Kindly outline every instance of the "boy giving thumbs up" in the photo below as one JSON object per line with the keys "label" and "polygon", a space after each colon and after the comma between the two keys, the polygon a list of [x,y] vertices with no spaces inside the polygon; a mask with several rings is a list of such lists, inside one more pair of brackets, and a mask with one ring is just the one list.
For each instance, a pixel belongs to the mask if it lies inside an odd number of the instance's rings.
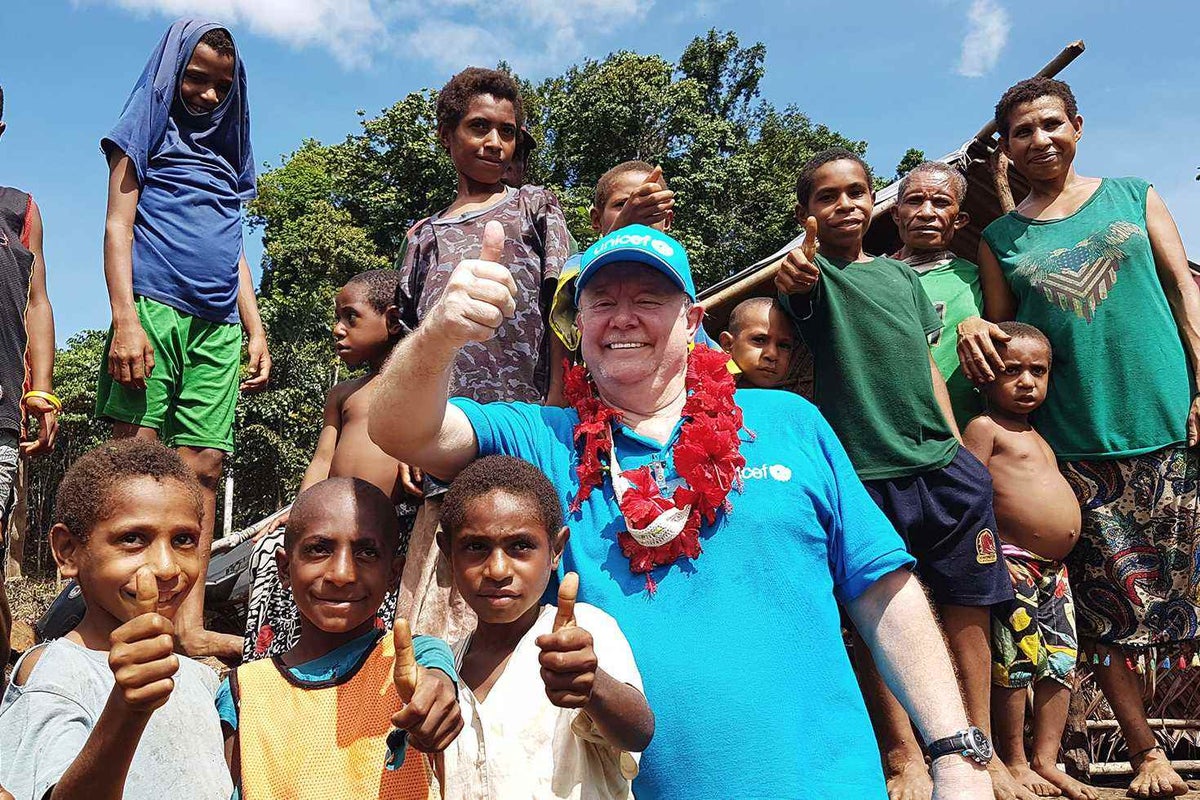
{"label": "boy giving thumbs up", "polygon": [[475,461],[456,478],[443,502],[439,545],[448,558],[456,587],[479,618],[473,635],[453,645],[460,681],[459,696],[465,728],[445,752],[446,798],[582,797],[603,799],[631,797],[630,783],[637,773],[639,756],[653,737],[654,718],[643,693],[641,678],[627,641],[613,618],[593,606],[575,602],[580,581],[575,573],[565,573],[558,586],[557,607],[541,601],[557,571],[568,535],[559,498],[546,476],[530,463],[507,456],[492,456]]}
{"label": "boy giving thumbs up", "polygon": [[412,637],[406,621],[400,620],[390,635],[375,626],[376,612],[403,569],[397,520],[391,500],[375,486],[358,478],[338,477],[319,482],[300,494],[293,506],[282,549],[277,554],[279,573],[301,612],[299,642],[281,656],[240,666],[222,686],[217,698],[231,771],[244,800],[263,798],[404,798],[440,798],[440,759],[428,755],[444,749],[462,728],[452,657],[446,643],[429,636]]}

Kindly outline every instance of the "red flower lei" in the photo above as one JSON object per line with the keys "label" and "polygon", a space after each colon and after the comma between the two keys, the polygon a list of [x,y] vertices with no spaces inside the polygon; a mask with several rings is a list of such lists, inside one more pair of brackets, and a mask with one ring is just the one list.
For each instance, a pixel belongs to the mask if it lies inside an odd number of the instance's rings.
{"label": "red flower lei", "polygon": [[[696,559],[702,551],[699,539],[700,524],[713,524],[719,509],[730,510],[729,491],[741,485],[740,471],[746,461],[739,451],[743,421],[741,409],[734,403],[735,380],[727,368],[728,355],[705,346],[696,346],[689,355],[685,385],[687,396],[682,412],[684,421],[672,452],[676,474],[683,480],[670,499],[663,497],[647,466],[622,473],[631,485],[618,503],[628,526],[641,530],[652,524],[663,512],[675,508],[689,511],[682,533],[661,545],[648,547],[638,542],[628,531],[620,533],[617,540],[634,574],[647,574],[647,587],[652,593],[656,587],[649,573],[657,566],[669,564],[682,557]],[[581,485],[569,508],[576,512],[593,489],[602,484],[607,467],[600,462],[600,454],[612,455],[611,423],[622,415],[601,401],[585,368],[579,365],[565,369],[565,397],[580,417],[573,436],[577,446],[582,439],[582,450],[576,471]]]}

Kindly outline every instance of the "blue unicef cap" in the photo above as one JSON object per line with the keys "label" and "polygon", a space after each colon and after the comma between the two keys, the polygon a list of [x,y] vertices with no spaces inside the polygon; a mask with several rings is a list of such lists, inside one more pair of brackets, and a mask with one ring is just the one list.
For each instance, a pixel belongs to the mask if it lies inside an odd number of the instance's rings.
{"label": "blue unicef cap", "polygon": [[635,224],[613,231],[596,242],[584,252],[581,261],[581,269],[575,286],[575,302],[577,306],[583,287],[604,267],[613,263],[632,262],[641,263],[656,269],[665,275],[692,300],[696,301],[696,292],[685,249],[677,240],[658,230],[639,224]]}

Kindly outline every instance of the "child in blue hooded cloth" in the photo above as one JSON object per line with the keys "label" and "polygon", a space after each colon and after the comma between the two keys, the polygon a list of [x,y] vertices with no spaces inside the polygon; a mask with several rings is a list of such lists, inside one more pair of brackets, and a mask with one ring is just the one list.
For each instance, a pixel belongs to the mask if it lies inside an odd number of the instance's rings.
{"label": "child in blue hooded cloth", "polygon": [[[248,337],[249,369],[241,390],[256,390],[265,386],[271,363],[242,241],[241,206],[255,195],[255,170],[250,140],[245,68],[228,31],[216,23],[182,19],[171,26],[148,61],[115,126],[101,142],[110,170],[104,250],[104,267],[112,314],[104,367],[100,372],[96,415],[114,421],[113,437],[157,438],[177,450],[200,479],[205,504],[202,552],[207,553],[212,540],[216,487],[224,454],[231,452],[242,342],[239,320]],[[185,654],[236,658],[241,652],[240,638],[208,632],[203,627],[203,581],[194,587],[175,620],[179,646]]]}

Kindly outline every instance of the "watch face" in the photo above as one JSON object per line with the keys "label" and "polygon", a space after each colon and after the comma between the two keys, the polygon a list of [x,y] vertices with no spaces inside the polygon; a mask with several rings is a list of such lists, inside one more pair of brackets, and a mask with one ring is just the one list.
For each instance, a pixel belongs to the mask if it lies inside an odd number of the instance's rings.
{"label": "watch face", "polygon": [[992,745],[983,731],[976,727],[970,727],[969,732],[970,744],[977,753],[982,757],[985,762],[991,759],[992,755]]}

